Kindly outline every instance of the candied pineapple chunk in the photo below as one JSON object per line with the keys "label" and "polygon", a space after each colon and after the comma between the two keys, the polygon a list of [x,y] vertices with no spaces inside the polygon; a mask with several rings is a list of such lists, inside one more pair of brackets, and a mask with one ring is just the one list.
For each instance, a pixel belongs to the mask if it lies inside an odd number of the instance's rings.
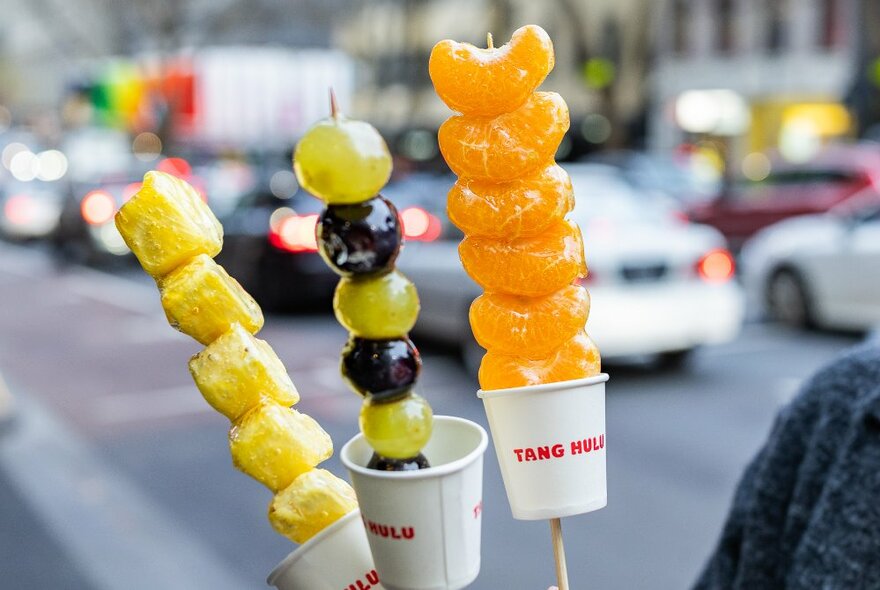
{"label": "candied pineapple chunk", "polygon": [[192,186],[182,180],[161,172],[151,171],[145,175],[142,187],[116,214],[115,223],[125,242],[148,273],[158,279],[198,254],[217,255],[222,247],[223,230],[220,223]]}
{"label": "candied pineapple chunk", "polygon": [[333,451],[331,438],[313,418],[265,398],[252,410],[235,423],[230,431],[230,445],[234,466],[276,492],[285,488],[296,478],[331,456]]}
{"label": "candied pineapple chunk", "polygon": [[300,475],[288,486],[276,494],[270,504],[268,514],[270,522],[277,532],[297,543],[303,543],[353,510],[357,508],[357,500],[354,491],[349,484],[323,469],[315,469]]}
{"label": "candied pineapple chunk", "polygon": [[169,323],[175,328],[206,345],[212,342],[229,330],[233,323],[240,323],[245,330],[255,334],[263,325],[264,319],[260,308],[250,295],[212,259],[204,254],[200,254],[162,279],[159,284],[162,305]]}
{"label": "candied pineapple chunk", "polygon": [[190,359],[189,368],[198,388],[209,405],[233,421],[258,404],[262,396],[270,397],[282,405],[290,406],[299,402],[299,395],[283,364],[275,352],[266,341],[256,338],[239,324],[235,322],[229,330],[210,344],[201,352]]}

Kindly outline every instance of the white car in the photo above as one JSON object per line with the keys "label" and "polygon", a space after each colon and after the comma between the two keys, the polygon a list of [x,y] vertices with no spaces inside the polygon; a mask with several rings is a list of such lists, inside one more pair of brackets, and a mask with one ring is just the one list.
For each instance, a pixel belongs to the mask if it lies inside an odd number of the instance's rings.
{"label": "white car", "polygon": [[745,245],[741,255],[743,276],[750,300],[764,307],[769,315],[788,324],[864,331],[880,326],[880,208],[876,204],[854,210],[833,210],[827,214],[798,217],[777,223],[759,232]]}
{"label": "white car", "polygon": [[[591,312],[586,328],[606,358],[655,355],[672,365],[684,360],[690,351],[701,345],[729,341],[739,333],[744,315],[744,297],[734,278],[734,262],[720,233],[710,227],[691,224],[636,192],[613,167],[595,164],[564,165],[572,178],[577,204],[570,217],[582,227],[590,275],[584,283],[591,293]],[[415,333],[461,345],[466,354],[474,346],[466,314],[472,301],[482,290],[464,273],[456,251],[461,234],[432,242],[407,244],[397,264],[418,286],[422,307]]]}

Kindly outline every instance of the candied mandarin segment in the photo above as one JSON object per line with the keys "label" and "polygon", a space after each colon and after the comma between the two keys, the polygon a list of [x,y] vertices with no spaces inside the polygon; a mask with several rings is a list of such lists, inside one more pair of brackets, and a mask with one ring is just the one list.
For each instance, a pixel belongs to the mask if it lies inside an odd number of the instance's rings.
{"label": "candied mandarin segment", "polygon": [[570,285],[547,296],[534,298],[496,293],[486,293],[477,298],[471,306],[469,316],[474,337],[483,348],[499,353],[536,359],[545,358],[583,329],[588,317],[590,302],[589,293],[578,285]]}
{"label": "candied mandarin segment", "polygon": [[378,340],[399,338],[407,334],[415,324],[419,310],[419,301],[416,289],[412,282],[401,273],[396,270],[380,276],[354,277],[343,277],[338,284],[334,295],[333,306],[337,320],[354,335],[359,337]]}
{"label": "candied mandarin segment", "polygon": [[429,61],[429,73],[438,95],[449,108],[464,114],[491,117],[517,109],[544,80],[554,66],[553,46],[549,36],[540,26],[528,25],[516,30],[507,44],[497,48],[482,49],[470,44],[446,40],[441,41],[434,46]]}
{"label": "candied mandarin segment", "polygon": [[489,351],[483,358],[479,372],[479,382],[483,390],[501,389],[578,379],[598,375],[601,371],[601,361],[598,349],[584,331],[580,332],[545,359],[530,359]]}
{"label": "candied mandarin segment", "polygon": [[386,184],[391,174],[392,164],[390,153],[384,140],[374,127],[365,122],[348,119],[340,114],[318,122],[308,131],[297,144],[294,155],[294,170],[300,185],[327,204],[354,204],[370,199]]}
{"label": "candied mandarin segment", "polygon": [[523,236],[533,236],[541,233],[549,226],[565,217],[574,207],[573,189],[569,175],[559,166],[554,163],[534,174],[508,182],[491,182],[460,178],[449,192],[447,200],[447,211],[450,221],[468,235],[485,236],[508,240]]}
{"label": "candied mandarin segment", "polygon": [[238,420],[232,427],[229,434],[230,448],[235,467],[277,492],[288,486],[296,478],[330,457],[333,451],[332,442],[329,436],[313,418],[265,398],[262,402]]}
{"label": "candied mandarin segment", "polygon": [[569,125],[569,114],[567,105],[558,94],[550,92],[536,92],[518,109],[491,119],[460,115],[449,118],[441,126],[438,133],[439,146],[445,160],[456,175],[480,180],[509,181],[532,173],[541,167],[546,166],[553,157]]}
{"label": "candied mandarin segment", "polygon": [[264,395],[283,405],[291,406],[299,402],[299,395],[282,362],[266,341],[256,338],[239,324],[235,322],[229,330],[210,344],[201,352],[190,359],[189,368],[198,388],[210,406],[233,421],[258,404]]}
{"label": "candied mandarin segment", "polygon": [[273,528],[280,534],[297,543],[304,543],[322,530],[357,508],[357,499],[354,491],[349,484],[323,469],[313,469],[299,476],[288,486],[275,495],[269,506],[268,517]]}
{"label": "candied mandarin segment", "polygon": [[360,428],[369,445],[382,457],[393,459],[409,459],[415,457],[430,439],[432,428],[432,409],[425,398],[415,394],[411,394],[399,399],[387,402],[377,401],[369,397],[364,401],[360,414]]}
{"label": "candied mandarin segment", "polygon": [[575,223],[563,219],[538,236],[523,238],[508,242],[477,236],[466,237],[459,246],[459,252],[463,266],[470,277],[486,291],[533,297],[548,295],[561,289],[587,274],[581,232]]}
{"label": "candied mandarin segment", "polygon": [[196,255],[203,254],[213,257],[221,251],[223,234],[222,226],[209,208],[192,186],[166,173],[151,171],[145,175],[142,187],[131,199],[120,208],[115,217],[116,228],[148,274],[158,279]]}
{"label": "candied mandarin segment", "polygon": [[251,333],[256,333],[263,325],[264,320],[261,310],[252,297],[209,256],[201,254],[163,278],[159,284],[162,305],[169,322],[173,327],[206,345],[218,338],[230,329],[233,323],[238,323]]}

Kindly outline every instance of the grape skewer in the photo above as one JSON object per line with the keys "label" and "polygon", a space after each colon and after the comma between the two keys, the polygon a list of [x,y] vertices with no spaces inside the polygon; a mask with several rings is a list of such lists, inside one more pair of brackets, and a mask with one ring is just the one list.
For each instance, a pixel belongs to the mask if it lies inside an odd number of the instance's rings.
{"label": "grape skewer", "polygon": [[430,438],[433,420],[431,407],[425,399],[412,392],[422,366],[419,354],[407,335],[415,323],[420,308],[415,285],[393,267],[402,243],[401,226],[396,207],[378,193],[389,179],[392,165],[390,153],[380,134],[367,123],[348,119],[339,112],[335,96],[330,90],[331,116],[317,123],[302,137],[295,150],[293,166],[300,184],[326,205],[316,229],[320,254],[331,269],[341,276],[334,295],[334,311],[337,319],[352,335],[341,354],[341,373],[350,387],[364,398],[359,420],[361,431],[375,452],[367,467],[379,470],[401,471],[425,468],[430,465],[420,451]]}

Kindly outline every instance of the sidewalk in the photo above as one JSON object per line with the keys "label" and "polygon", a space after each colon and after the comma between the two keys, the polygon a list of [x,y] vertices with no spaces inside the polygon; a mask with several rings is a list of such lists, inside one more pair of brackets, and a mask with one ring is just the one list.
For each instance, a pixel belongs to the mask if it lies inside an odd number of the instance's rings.
{"label": "sidewalk", "polygon": [[262,587],[260,580],[250,584],[232,571],[203,544],[120,474],[101,461],[87,444],[34,400],[15,391],[15,416],[0,429],[0,587],[24,590],[50,588],[97,590],[113,590],[124,587],[128,590],[190,590],[196,588],[231,590]]}

